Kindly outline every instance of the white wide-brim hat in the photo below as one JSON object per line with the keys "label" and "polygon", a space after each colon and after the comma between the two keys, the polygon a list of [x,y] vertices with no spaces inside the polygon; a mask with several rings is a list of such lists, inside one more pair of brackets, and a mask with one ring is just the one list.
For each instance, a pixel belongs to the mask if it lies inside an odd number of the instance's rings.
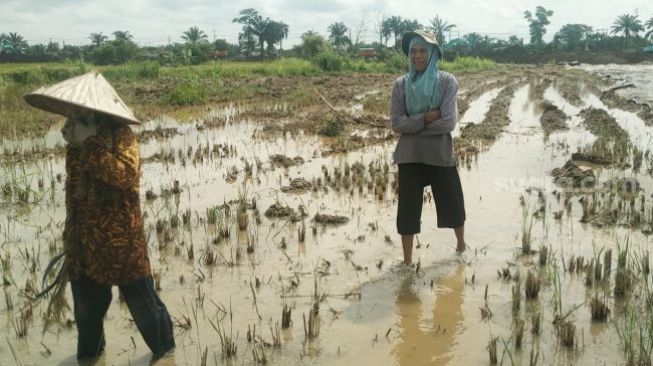
{"label": "white wide-brim hat", "polygon": [[83,75],[65,80],[48,87],[42,87],[24,96],[26,102],[37,108],[68,117],[79,117],[94,112],[105,114],[110,116],[117,122],[128,124],[140,124],[128,106],[124,103],[115,90],[99,72],[95,70]]}

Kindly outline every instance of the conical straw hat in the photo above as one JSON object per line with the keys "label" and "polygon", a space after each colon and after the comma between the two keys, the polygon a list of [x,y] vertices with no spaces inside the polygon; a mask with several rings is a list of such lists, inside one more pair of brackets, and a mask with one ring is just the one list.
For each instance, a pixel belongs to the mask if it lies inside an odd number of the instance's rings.
{"label": "conical straw hat", "polygon": [[37,108],[69,117],[79,117],[91,112],[99,112],[112,116],[118,122],[129,124],[140,124],[132,112],[122,100],[114,89],[99,72],[94,70],[86,74],[65,80],[54,85],[40,88],[24,97],[29,104]]}

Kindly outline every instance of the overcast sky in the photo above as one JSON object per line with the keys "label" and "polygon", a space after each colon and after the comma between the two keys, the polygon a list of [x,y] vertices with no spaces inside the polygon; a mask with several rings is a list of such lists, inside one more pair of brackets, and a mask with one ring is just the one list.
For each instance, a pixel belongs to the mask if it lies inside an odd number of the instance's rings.
{"label": "overcast sky", "polygon": [[416,20],[425,25],[437,14],[446,21],[456,25],[452,36],[475,32],[499,38],[507,38],[511,35],[516,35],[528,42],[528,25],[522,14],[526,10],[534,11],[539,4],[554,12],[545,39],[549,40],[565,23],[587,24],[595,29],[609,28],[617,16],[625,13],[638,14],[643,23],[653,17],[653,0],[550,0],[544,1],[522,0],[421,0],[337,0],[333,1],[319,0],[182,0],[0,0],[0,33],[18,32],[31,44],[64,41],[69,44],[89,44],[88,35],[99,31],[110,36],[114,30],[130,31],[138,45],[158,45],[181,41],[180,35],[191,26],[197,26],[207,34],[210,40],[222,38],[234,44],[241,26],[231,22],[241,9],[254,8],[263,16],[289,24],[289,37],[282,45],[287,48],[300,42],[301,35],[310,29],[327,36],[327,27],[334,22],[344,22],[355,35],[359,29],[364,41],[378,40],[377,24],[380,17],[398,16]]}

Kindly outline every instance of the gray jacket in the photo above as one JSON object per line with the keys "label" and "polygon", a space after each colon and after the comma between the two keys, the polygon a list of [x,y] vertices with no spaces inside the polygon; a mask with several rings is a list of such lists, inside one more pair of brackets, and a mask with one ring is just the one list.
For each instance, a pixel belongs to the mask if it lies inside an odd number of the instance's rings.
{"label": "gray jacket", "polygon": [[458,115],[457,98],[458,84],[454,76],[447,72],[439,71],[439,83],[438,87],[441,98],[440,111],[440,118],[431,124],[424,125],[424,114],[418,114],[410,116],[407,113],[405,99],[405,86],[407,74],[396,79],[392,92],[391,103],[391,126],[394,132],[401,134],[394,152],[394,162],[398,164],[407,163],[421,163],[434,166],[449,167],[456,165],[451,134],[456,125]]}

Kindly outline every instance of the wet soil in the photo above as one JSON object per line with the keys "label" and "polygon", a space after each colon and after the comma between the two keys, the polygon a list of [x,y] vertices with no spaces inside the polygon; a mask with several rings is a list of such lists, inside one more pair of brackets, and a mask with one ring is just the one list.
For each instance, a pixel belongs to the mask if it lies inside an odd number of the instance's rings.
{"label": "wet soil", "polygon": [[[377,113],[382,102],[369,96],[389,87],[395,76],[375,75],[312,78],[300,94],[292,94],[301,79],[252,78],[257,89],[272,88],[255,97],[198,108],[190,122],[181,122],[167,114],[143,125],[141,135],[143,212],[158,291],[174,319],[177,350],[162,364],[197,365],[207,354],[208,364],[255,365],[262,352],[271,365],[424,364],[472,365],[488,363],[493,338],[504,363],[527,364],[531,353],[548,365],[624,364],[619,339],[629,307],[634,305],[642,318],[647,317],[644,285],[643,258],[653,223],[651,153],[646,147],[650,129],[631,112],[614,109],[601,102],[593,76],[560,68],[522,66],[506,70],[456,75],[469,106],[461,114],[462,127],[455,140],[460,159],[459,172],[465,196],[467,253],[457,255],[452,230],[437,229],[437,215],[429,188],[424,195],[421,233],[417,235],[412,268],[401,265],[401,239],[396,233],[396,168],[391,159],[396,136],[370,123],[388,125],[387,117]],[[4,303],[0,302],[7,346],[0,347],[0,364],[75,364],[75,332],[70,310],[61,324],[41,333],[45,303],[30,305],[21,294],[39,288],[40,276],[50,258],[61,250],[61,225],[65,216],[63,191],[65,172],[61,154],[1,163],[0,211],[7,216],[0,224]],[[107,347],[101,363],[147,365],[151,356],[117,295],[105,320]],[[595,146],[597,140],[619,164],[605,166],[571,163],[573,153]],[[629,295],[621,298],[617,288],[617,252],[627,242],[632,254],[625,256],[633,281]],[[337,136],[324,136],[324,115],[335,112],[316,97],[313,86],[348,120]],[[606,250],[614,250],[610,275],[587,286],[586,275]],[[568,129],[554,129],[547,135],[541,123],[548,102],[564,114]],[[605,298],[611,314],[609,322],[592,320],[592,297]],[[18,149],[33,145],[54,148],[60,141],[55,130],[49,138],[17,142]],[[541,282],[538,294],[524,292],[528,272],[533,272]],[[238,345],[235,357],[224,352],[226,335]],[[626,144],[625,153],[614,153],[615,136]],[[578,89],[558,79],[568,77],[585,83]],[[590,190],[581,179],[593,176],[597,182]],[[229,81],[244,91],[246,81]],[[295,95],[297,103],[278,101]],[[534,318],[540,319],[537,333],[532,328]],[[558,178],[572,180],[569,185],[559,183]]]}

